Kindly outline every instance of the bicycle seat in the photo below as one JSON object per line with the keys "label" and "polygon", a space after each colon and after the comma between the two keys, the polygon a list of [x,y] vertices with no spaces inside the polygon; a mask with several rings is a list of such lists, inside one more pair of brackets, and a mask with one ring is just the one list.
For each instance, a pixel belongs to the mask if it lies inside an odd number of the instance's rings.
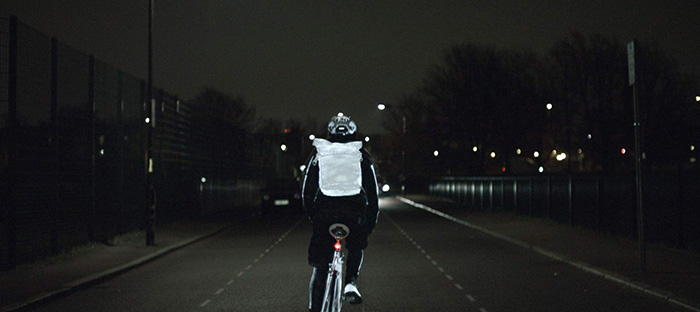
{"label": "bicycle seat", "polygon": [[330,235],[339,240],[344,238],[347,237],[350,231],[348,227],[346,225],[339,223],[334,223],[329,227],[329,231]]}

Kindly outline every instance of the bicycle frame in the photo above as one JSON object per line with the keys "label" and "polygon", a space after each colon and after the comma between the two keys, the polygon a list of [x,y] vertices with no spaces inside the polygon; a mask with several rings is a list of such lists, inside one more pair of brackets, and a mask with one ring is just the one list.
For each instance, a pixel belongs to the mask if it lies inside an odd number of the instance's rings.
{"label": "bicycle frame", "polygon": [[329,266],[328,275],[326,281],[326,287],[324,293],[323,302],[321,310],[323,312],[339,312],[341,311],[343,291],[343,269],[344,255],[342,251],[342,240],[349,234],[349,230],[346,225],[336,223],[329,227],[329,233],[337,240],[333,247],[335,248],[333,259]]}

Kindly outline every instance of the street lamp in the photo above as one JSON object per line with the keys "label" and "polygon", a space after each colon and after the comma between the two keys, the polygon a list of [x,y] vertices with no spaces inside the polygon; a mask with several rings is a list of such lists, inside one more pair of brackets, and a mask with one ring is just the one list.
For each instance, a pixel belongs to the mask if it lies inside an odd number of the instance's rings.
{"label": "street lamp", "polygon": [[[401,113],[402,123],[402,148],[401,146],[402,166],[401,173],[402,179],[405,179],[406,157],[405,158],[406,150],[405,152],[406,138],[406,116],[404,112],[398,111]],[[380,111],[383,111],[390,107],[388,104],[382,103],[378,103],[376,108]],[[401,186],[402,194],[405,189],[404,185]],[[402,183],[403,185],[403,180]]]}

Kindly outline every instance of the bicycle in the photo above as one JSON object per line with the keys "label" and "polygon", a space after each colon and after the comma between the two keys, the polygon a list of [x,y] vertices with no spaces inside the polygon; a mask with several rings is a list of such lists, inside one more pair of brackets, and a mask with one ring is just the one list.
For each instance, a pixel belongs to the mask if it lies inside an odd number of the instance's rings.
{"label": "bicycle", "polygon": [[343,240],[348,236],[350,230],[346,225],[339,223],[334,223],[329,228],[330,235],[336,239],[334,246],[334,255],[328,271],[321,312],[337,312],[341,311],[343,296],[343,272],[344,254],[341,249]]}

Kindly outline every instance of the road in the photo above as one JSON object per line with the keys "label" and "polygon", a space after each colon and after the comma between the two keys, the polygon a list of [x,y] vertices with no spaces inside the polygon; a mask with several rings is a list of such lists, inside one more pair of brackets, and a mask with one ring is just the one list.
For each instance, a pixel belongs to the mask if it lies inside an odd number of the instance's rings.
{"label": "road", "polygon": [[[446,219],[391,198],[381,200],[380,223],[370,239],[358,285],[366,302],[357,306],[345,305],[344,311],[632,311],[683,311],[620,285]],[[308,287],[311,270],[305,261],[311,225],[300,215],[271,218],[258,217],[240,223],[221,233],[160,258],[93,287],[36,307],[36,311],[306,311],[308,300]]]}

